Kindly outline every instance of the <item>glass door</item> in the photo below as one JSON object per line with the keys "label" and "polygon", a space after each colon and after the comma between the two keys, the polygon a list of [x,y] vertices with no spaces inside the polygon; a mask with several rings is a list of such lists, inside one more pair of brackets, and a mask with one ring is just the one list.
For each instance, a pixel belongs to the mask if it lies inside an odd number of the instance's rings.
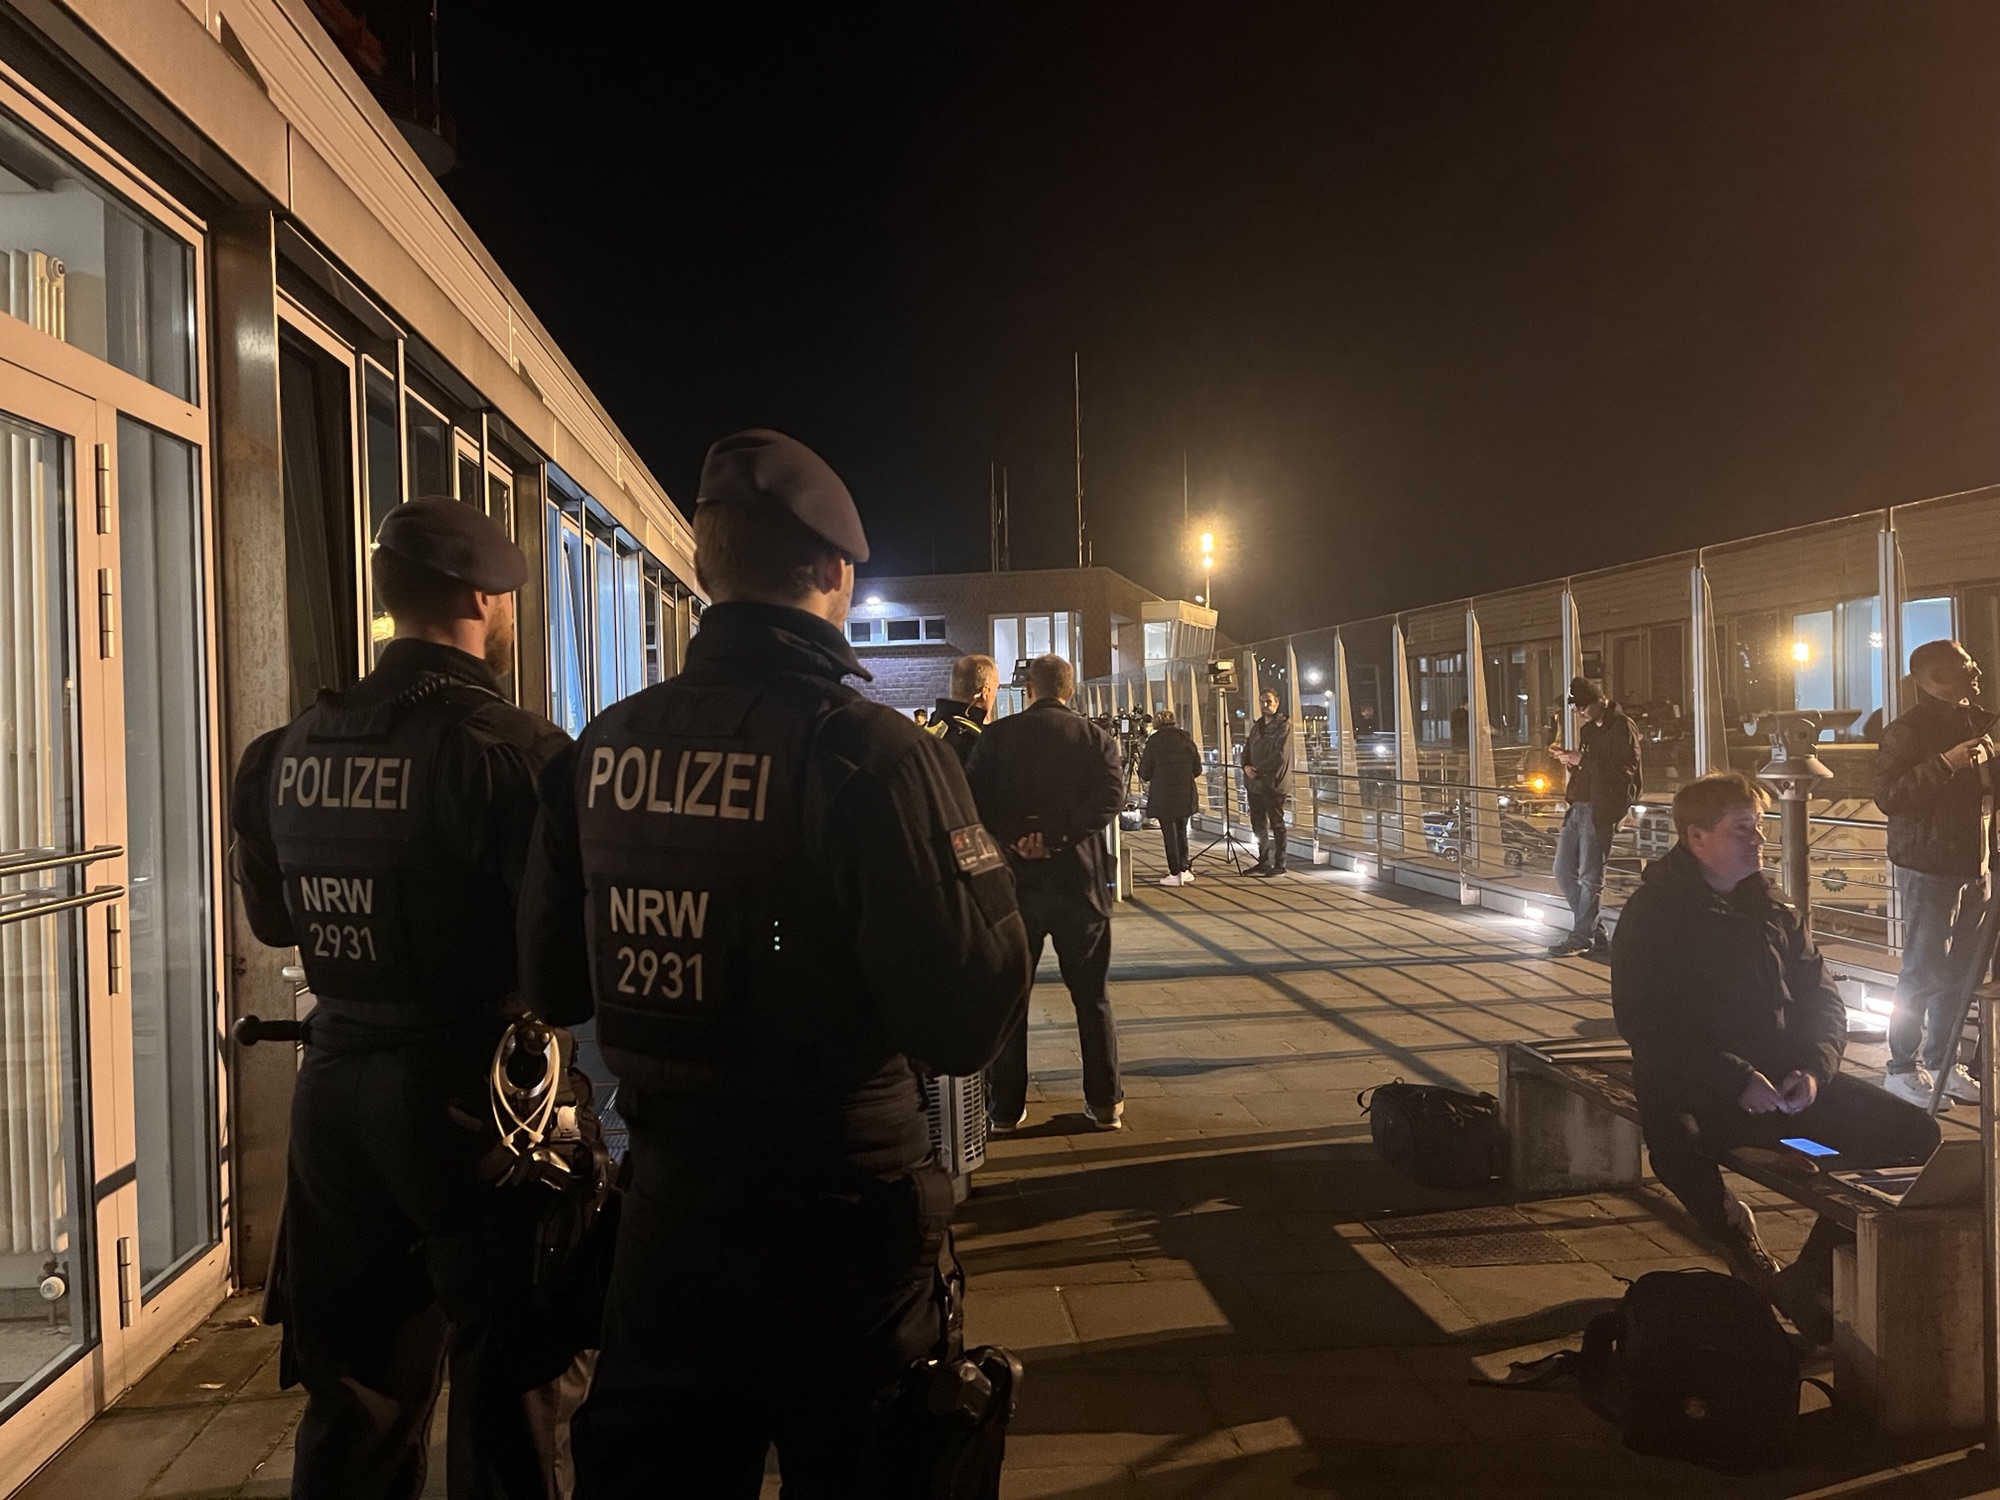
{"label": "glass door", "polygon": [[96,403],[0,364],[0,1419],[44,1396],[56,1422],[87,1420],[94,1396],[83,1352],[100,1345],[115,1362],[117,1310],[133,1289],[118,1282],[121,1207],[96,1191],[101,1161],[118,1159],[114,1131],[93,1130],[93,1095],[110,1083],[95,1067],[119,1029],[112,999],[122,984],[120,942],[126,893],[124,849],[109,817],[106,750],[117,743],[115,686],[109,670],[116,623],[105,614],[113,585],[94,526],[81,536],[78,471],[97,451]]}

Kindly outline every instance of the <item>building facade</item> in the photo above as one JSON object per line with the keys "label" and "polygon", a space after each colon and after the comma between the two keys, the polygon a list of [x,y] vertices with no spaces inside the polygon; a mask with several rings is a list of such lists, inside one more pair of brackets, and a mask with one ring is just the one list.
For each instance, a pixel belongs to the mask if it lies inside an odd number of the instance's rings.
{"label": "building facade", "polygon": [[1197,606],[1164,599],[1107,567],[868,578],[857,582],[847,632],[857,654],[875,677],[862,688],[875,699],[908,712],[948,694],[951,663],[964,654],[988,654],[999,664],[1004,691],[1000,711],[1018,706],[1019,692],[1009,686],[1020,661],[1051,652],[1071,661],[1080,680],[1142,671],[1154,651],[1194,655],[1213,642],[1214,614]]}
{"label": "building facade", "polygon": [[290,956],[260,947],[244,925],[226,875],[229,771],[250,739],[366,670],[389,626],[368,588],[368,541],[388,509],[414,495],[451,494],[509,526],[537,566],[522,600],[514,694],[574,730],[603,703],[674,671],[697,613],[688,526],[302,0],[21,0],[0,6],[0,579],[0,1284],[0,1493],[13,1488],[195,1326],[230,1288],[264,1280],[281,1200],[294,1048],[234,1052],[224,1038],[236,1016],[294,1013]]}

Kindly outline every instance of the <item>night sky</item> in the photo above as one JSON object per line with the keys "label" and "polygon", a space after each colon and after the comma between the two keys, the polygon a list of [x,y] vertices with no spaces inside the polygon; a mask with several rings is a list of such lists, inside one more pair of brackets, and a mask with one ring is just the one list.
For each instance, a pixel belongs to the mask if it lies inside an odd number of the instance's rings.
{"label": "night sky", "polygon": [[478,6],[444,5],[446,105],[457,114],[463,163],[446,188],[684,510],[708,442],[743,425],[779,426],[822,450],[856,492],[876,551],[868,573],[985,568],[989,460],[1010,467],[1016,567],[1074,562],[1070,355],[1081,354],[1086,496],[1096,559],[1167,595],[1194,592],[1180,514],[1184,450],[1197,522],[1212,518],[1225,554],[1215,585],[1227,632],[1246,641],[2000,479],[2000,7],[1989,0],[1737,0],[1591,4],[679,5],[642,27],[640,5]]}

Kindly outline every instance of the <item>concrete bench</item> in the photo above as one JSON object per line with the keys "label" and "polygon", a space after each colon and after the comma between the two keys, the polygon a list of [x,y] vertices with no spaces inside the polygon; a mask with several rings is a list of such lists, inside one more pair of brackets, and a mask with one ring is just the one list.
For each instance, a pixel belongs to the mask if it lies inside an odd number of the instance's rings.
{"label": "concrete bench", "polygon": [[[1854,1230],[1855,1244],[1836,1253],[1834,1378],[1842,1403],[1886,1433],[1913,1433],[1976,1428],[1984,1421],[1981,1289],[1982,1241],[1979,1204],[1930,1208],[1900,1208],[1823,1174],[1796,1170],[1769,1152],[1734,1150],[1717,1153],[1724,1167]],[[1507,1181],[1517,1197],[1560,1196],[1636,1185],[1644,1179],[1643,1146],[1629,1052],[1615,1044],[1568,1040],[1499,1044],[1499,1100]]]}

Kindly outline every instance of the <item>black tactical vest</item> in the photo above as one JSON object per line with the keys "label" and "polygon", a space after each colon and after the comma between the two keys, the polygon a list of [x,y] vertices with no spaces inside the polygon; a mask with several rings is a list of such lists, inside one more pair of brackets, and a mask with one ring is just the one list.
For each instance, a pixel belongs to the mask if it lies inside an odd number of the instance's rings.
{"label": "black tactical vest", "polygon": [[600,1046],[622,1079],[679,1092],[735,1099],[851,1086],[875,1073],[894,1053],[873,1013],[846,924],[806,849],[807,801],[828,777],[809,774],[816,733],[829,716],[859,696],[838,683],[803,674],[781,674],[744,683],[703,685],[679,678],[626,699],[593,721],[578,744],[575,790]]}
{"label": "black tactical vest", "polygon": [[284,893],[310,986],[321,999],[407,1005],[414,1019],[453,1019],[505,997],[515,986],[516,967],[510,893],[446,843],[433,799],[449,795],[451,788],[435,785],[431,769],[441,747],[468,717],[498,697],[476,684],[428,672],[392,700],[362,708],[327,691],[285,731],[273,763],[269,792],[270,826],[284,882]]}

